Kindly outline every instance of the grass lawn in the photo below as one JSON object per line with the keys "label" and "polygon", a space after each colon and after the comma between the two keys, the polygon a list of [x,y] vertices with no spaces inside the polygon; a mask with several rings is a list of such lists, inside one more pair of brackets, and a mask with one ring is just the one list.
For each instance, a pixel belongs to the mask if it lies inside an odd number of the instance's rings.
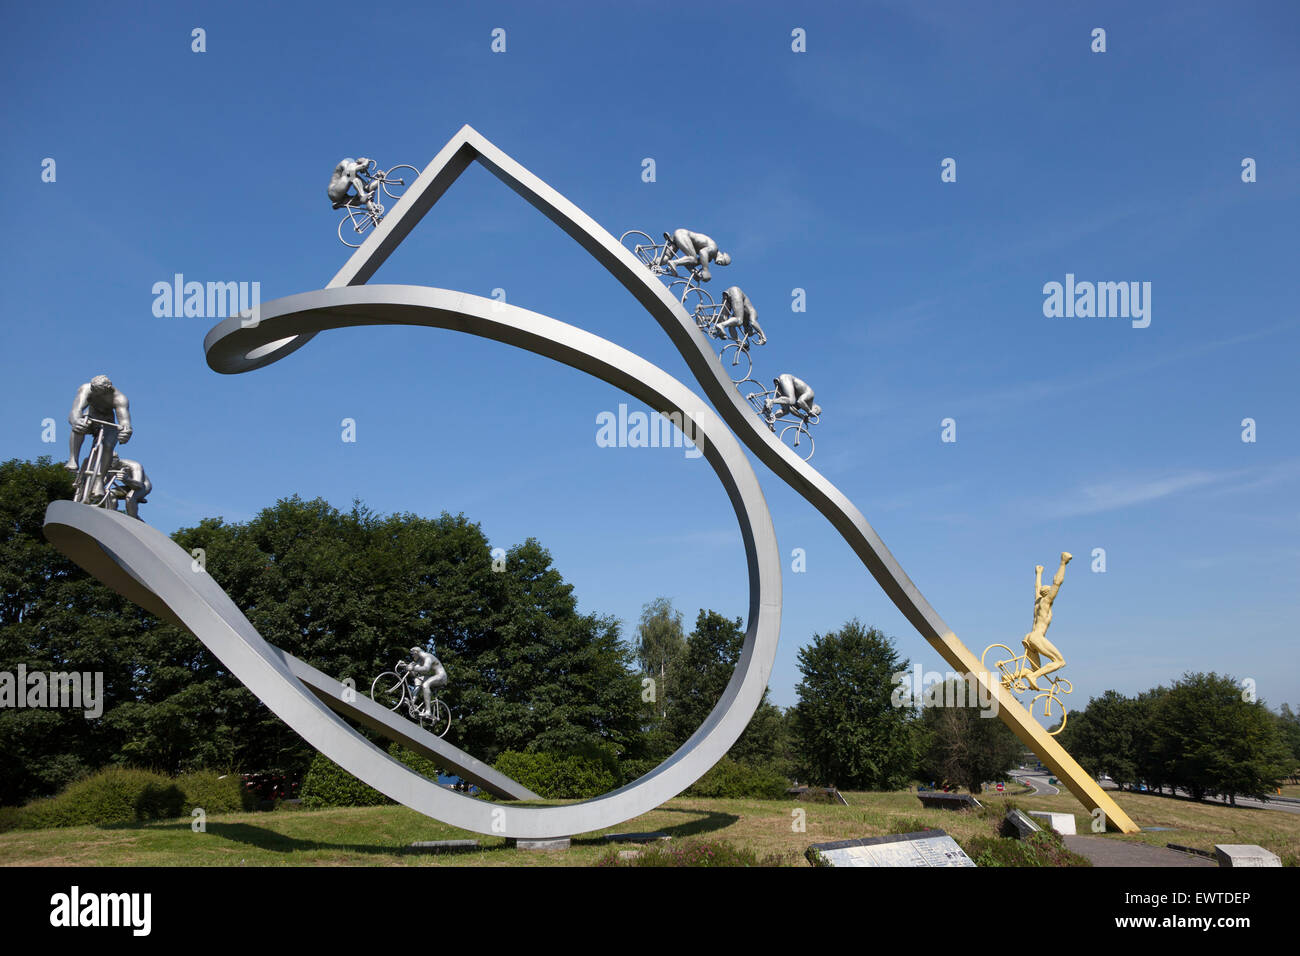
{"label": "grass lawn", "polygon": [[[460,831],[399,806],[309,811],[297,810],[208,816],[206,833],[192,833],[189,820],[111,827],[17,831],[0,834],[0,865],[263,865],[533,866],[594,864],[609,848],[600,833],[662,830],[677,840],[697,836],[723,839],[791,865],[806,865],[802,855],[808,845],[940,826],[959,841],[992,833],[996,815],[923,809],[913,792],[892,793],[846,793],[850,806],[800,802],[679,798],[610,830],[575,837],[571,849],[555,852],[521,852],[505,846],[504,840]],[[1214,843],[1256,843],[1273,850],[1294,866],[1300,859],[1300,814],[1209,805],[1140,794],[1112,794],[1140,826],[1170,826],[1174,830],[1108,838],[1147,842],[1161,847],[1169,841],[1212,851]],[[1079,833],[1089,833],[1090,817],[1071,795],[1031,796],[1010,792],[980,796],[987,807],[998,808],[1009,798],[1023,809],[1074,812]],[[478,838],[480,850],[436,855],[409,851],[407,845],[416,840]],[[805,810],[805,832],[792,831],[795,809]]]}

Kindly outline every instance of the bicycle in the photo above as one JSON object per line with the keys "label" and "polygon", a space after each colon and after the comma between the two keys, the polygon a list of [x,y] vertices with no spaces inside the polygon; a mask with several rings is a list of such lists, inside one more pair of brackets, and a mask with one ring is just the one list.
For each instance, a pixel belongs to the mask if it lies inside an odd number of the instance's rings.
{"label": "bicycle", "polygon": [[425,713],[420,705],[422,694],[419,681],[409,673],[408,666],[405,662],[399,662],[392,671],[386,671],[377,676],[372,684],[371,693],[372,700],[394,713],[405,704],[409,718],[439,737],[444,737],[450,727],[451,713],[449,706],[438,697],[432,697],[432,713]]}
{"label": "bicycle", "polygon": [[[620,243],[630,250],[636,258],[650,269],[653,274],[663,277],[670,277],[676,280],[670,284],[670,290],[677,299],[685,305],[688,296],[697,291],[702,293],[700,286],[700,266],[693,268],[685,280],[670,261],[670,237],[665,232],[663,243],[656,243],[645,233],[638,231],[629,231],[620,236]],[[705,294],[710,306],[713,300]]]}
{"label": "bicycle", "polygon": [[[731,353],[731,358],[729,375],[736,384],[752,380],[750,376],[752,372],[753,362],[752,356],[749,350],[753,333],[749,331],[743,331],[741,337],[726,344],[720,352],[720,358],[726,367],[728,354]],[[735,373],[743,366],[743,372],[738,379]]]}
{"label": "bicycle", "polygon": [[[747,393],[746,399],[774,433],[777,433],[777,423],[783,424],[778,438],[798,454],[805,461],[810,460],[815,450],[815,442],[809,428],[819,423],[819,417],[796,407],[789,410],[795,420],[786,420],[776,417],[767,405],[767,400],[776,395],[776,388],[763,391]],[[807,438],[807,453],[800,452],[799,447],[805,438]]]}
{"label": "bicycle", "polygon": [[[697,286],[686,288],[681,299],[683,307],[693,319],[697,327],[707,335],[715,338],[720,337],[714,329],[724,307],[715,303],[708,292]],[[673,289],[679,283],[674,283],[669,289]]]}
{"label": "bicycle", "polygon": [[[104,440],[105,428],[121,429],[118,423],[86,418],[85,422],[102,426],[96,433],[95,441],[89,454],[80,464],[76,473],[74,488],[74,501],[95,507],[116,508],[113,498],[112,491],[114,483],[125,474],[122,469],[103,468],[105,455]],[[94,487],[101,470],[105,471],[100,495],[94,495]]]}
{"label": "bicycle", "polygon": [[[986,647],[981,657],[981,667],[988,672],[995,670],[999,673],[1002,687],[1018,694],[1031,688],[1027,677],[1035,670],[1025,653],[1017,654],[1006,644],[993,644]],[[1067,719],[1067,709],[1061,696],[1072,693],[1072,683],[1067,679],[1048,674],[1046,679],[1052,684],[1049,690],[1042,690],[1033,697],[1027,709],[1037,718],[1036,709],[1040,710],[1042,717],[1050,722],[1053,718],[1053,704],[1060,706],[1060,725],[1047,733],[1054,736],[1063,730]],[[989,655],[995,648],[1002,648],[1009,656],[1005,659],[994,661],[994,667],[990,668],[986,662]]]}
{"label": "bicycle", "polygon": [[375,161],[371,160],[366,172],[358,175],[367,188],[366,192],[376,211],[371,211],[363,200],[353,198],[340,206],[348,213],[339,223],[338,234],[341,241],[352,248],[359,248],[364,239],[358,238],[356,242],[351,241],[346,233],[352,233],[354,237],[360,237],[382,220],[386,211],[383,205],[373,201],[381,192],[393,199],[400,199],[406,186],[411,185],[420,174],[415,167],[403,164],[394,166],[387,170],[374,170]]}

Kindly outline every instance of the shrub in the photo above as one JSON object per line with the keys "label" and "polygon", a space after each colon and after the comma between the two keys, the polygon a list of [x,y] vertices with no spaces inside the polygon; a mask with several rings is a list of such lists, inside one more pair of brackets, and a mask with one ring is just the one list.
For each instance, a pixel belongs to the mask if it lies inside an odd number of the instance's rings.
{"label": "shrub", "polygon": [[901,817],[892,822],[895,832],[902,833],[913,833],[922,832],[933,828],[931,824],[918,817]]}
{"label": "shrub", "polygon": [[392,802],[380,792],[364,783],[323,755],[318,753],[312,760],[301,789],[301,798],[304,806],[315,808],[377,806]]}
{"label": "shrub", "polygon": [[[312,762],[301,787],[302,806],[313,808],[373,806],[394,803],[389,798],[360,780],[318,752]],[[388,749],[388,753],[418,773],[434,781],[438,779],[439,769],[431,760],[392,743]]]}
{"label": "shrub", "polygon": [[180,817],[185,814],[185,795],[171,778],[154,772],[113,766],[105,768],[70,785],[58,795],[36,800],[18,809],[16,816],[17,828],[40,829],[74,826],[101,826]]}
{"label": "shrub", "polygon": [[618,766],[623,785],[630,783],[654,769],[662,762],[648,757],[622,760]]}
{"label": "shrub", "polygon": [[744,798],[777,799],[785,797],[790,781],[774,770],[747,765],[724,757],[686,791],[685,795],[708,798]]}
{"label": "shrub", "polygon": [[439,769],[433,761],[428,758],[407,750],[395,742],[388,749],[389,754],[423,776],[436,782],[440,773]]}
{"label": "shrub", "polygon": [[206,814],[231,813],[253,809],[253,796],[242,784],[240,776],[234,773],[221,775],[214,771],[198,770],[180,775],[175,782],[184,795],[184,812],[189,813],[195,808],[202,808]]}
{"label": "shrub", "polygon": [[597,860],[596,866],[687,867],[768,867],[784,865],[787,861],[781,855],[770,855],[760,858],[755,850],[736,846],[728,841],[715,839],[697,839],[674,845],[666,841],[657,842],[641,851],[637,856],[630,858],[619,858],[619,850],[613,848]]}
{"label": "shrub", "polygon": [[493,766],[499,771],[527,787],[546,799],[583,799],[598,796],[617,787],[616,777],[603,760],[592,757],[577,755],[564,756],[546,752],[530,752],[504,751]]}
{"label": "shrub", "polygon": [[1069,850],[1060,836],[1053,831],[1043,830],[1020,840],[991,836],[977,836],[970,839],[963,847],[968,856],[980,867],[1036,867],[1091,866],[1090,860]]}

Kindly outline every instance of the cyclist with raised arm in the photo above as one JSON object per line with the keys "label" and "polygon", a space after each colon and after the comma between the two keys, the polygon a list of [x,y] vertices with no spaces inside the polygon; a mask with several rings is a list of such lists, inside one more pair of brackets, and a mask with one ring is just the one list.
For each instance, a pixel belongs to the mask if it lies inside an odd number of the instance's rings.
{"label": "cyclist with raised arm", "polygon": [[[710,281],[711,275],[708,267],[711,261],[721,266],[729,265],[731,261],[730,254],[719,251],[717,243],[709,236],[679,227],[671,236],[664,232],[666,244],[663,255],[663,267],[675,275],[677,266],[689,266],[693,270],[698,269],[700,281]],[[683,253],[670,262],[667,258],[676,253]]]}
{"label": "cyclist with raised arm", "polygon": [[[336,166],[328,184],[327,193],[335,210],[348,206],[359,206],[364,205],[369,213],[377,218],[378,210],[373,198],[379,186],[379,181],[367,178],[367,172],[372,160],[362,157],[357,159],[345,158]],[[350,191],[355,189],[355,195]]]}
{"label": "cyclist with raised arm", "polygon": [[[1036,680],[1061,668],[1066,664],[1062,654],[1045,636],[1052,619],[1052,606],[1063,583],[1065,568],[1073,556],[1068,552],[1061,552],[1060,563],[1051,585],[1042,585],[1044,566],[1036,565],[1035,592],[1032,629],[1022,641],[1028,663],[1034,668],[1024,675],[1030,686],[1035,690],[1042,690]],[[1041,657],[1047,657],[1051,663],[1043,665]]]}
{"label": "cyclist with raised arm", "polygon": [[448,682],[448,675],[441,662],[431,653],[418,646],[412,646],[409,652],[412,658],[410,662],[403,661],[398,665],[407,672],[417,676],[421,688],[424,705],[418,714],[422,717],[433,717],[432,688],[442,689]]}
{"label": "cyclist with raised arm", "polygon": [[[101,433],[104,452],[98,473],[93,478],[92,495],[102,495],[105,478],[114,449],[118,442],[127,443],[132,434],[128,400],[105,375],[99,375],[78,388],[68,420],[71,427],[70,455],[65,467],[74,472],[79,468],[81,447],[87,434],[93,434],[100,441]],[[116,423],[116,428],[100,423]]]}

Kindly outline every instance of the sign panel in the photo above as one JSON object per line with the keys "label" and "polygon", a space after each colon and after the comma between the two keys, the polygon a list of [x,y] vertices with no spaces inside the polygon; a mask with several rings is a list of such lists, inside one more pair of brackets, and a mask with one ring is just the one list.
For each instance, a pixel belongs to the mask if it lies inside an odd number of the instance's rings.
{"label": "sign panel", "polygon": [[972,867],[976,865],[953,839],[939,828],[924,831],[864,839],[811,845],[806,852],[809,861],[816,865],[840,867]]}

